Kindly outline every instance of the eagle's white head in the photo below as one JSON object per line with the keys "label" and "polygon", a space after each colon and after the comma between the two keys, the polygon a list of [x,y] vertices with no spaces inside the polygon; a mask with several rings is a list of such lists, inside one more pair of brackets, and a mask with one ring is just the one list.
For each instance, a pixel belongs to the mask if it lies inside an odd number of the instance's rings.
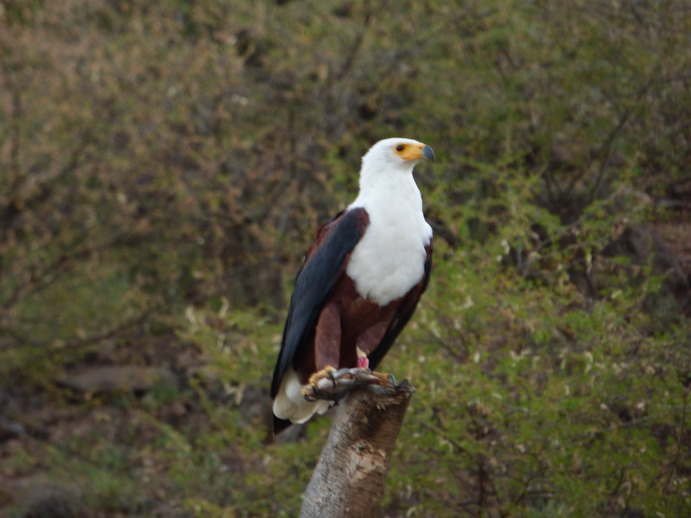
{"label": "eagle's white head", "polygon": [[387,204],[396,199],[402,201],[406,198],[414,198],[416,205],[421,205],[420,195],[413,177],[412,172],[416,164],[423,159],[434,160],[434,153],[432,148],[416,140],[404,138],[388,138],[375,143],[362,158],[362,165],[360,175],[360,192],[358,198],[351,206],[356,206],[361,203],[372,202],[376,205]]}
{"label": "eagle's white head", "polygon": [[434,160],[434,153],[431,147],[412,139],[402,138],[388,138],[375,143],[362,158],[362,174],[392,171],[410,172],[421,159]]}

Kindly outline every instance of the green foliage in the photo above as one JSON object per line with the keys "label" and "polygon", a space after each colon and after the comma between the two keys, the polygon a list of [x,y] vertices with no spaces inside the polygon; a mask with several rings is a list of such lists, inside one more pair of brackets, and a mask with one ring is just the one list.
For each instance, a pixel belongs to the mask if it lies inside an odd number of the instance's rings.
{"label": "green foliage", "polygon": [[[418,389],[399,443],[385,500],[390,516],[682,516],[691,513],[689,497],[689,385],[691,332],[669,268],[645,239],[638,254],[611,251],[628,229],[659,220],[688,225],[689,213],[660,209],[689,172],[691,20],[684,0],[626,2],[488,1],[262,1],[5,1],[0,3],[0,379],[0,397],[23,397],[36,391],[72,434],[22,442],[1,471],[28,477],[39,471],[80,487],[85,506],[96,513],[151,514],[182,511],[198,516],[294,516],[328,430],[328,418],[310,422],[297,442],[272,443],[268,428],[268,383],[278,349],[291,280],[317,224],[353,199],[359,156],[377,139],[394,135],[412,136],[433,146],[439,160],[416,171],[435,236],[435,275],[419,311],[384,363],[384,369],[412,380]],[[85,363],[168,363],[184,382],[179,386],[159,385],[144,395],[86,395],[80,405],[53,382],[64,373]],[[32,403],[7,413],[36,436]]]}
{"label": "green foliage", "polygon": [[413,343],[439,343],[437,348],[399,347],[387,369],[408,374],[419,389],[399,444],[399,452],[391,479],[392,504],[399,512],[413,508],[420,516],[490,515],[579,516],[610,515],[629,510],[651,510],[666,516],[684,515],[691,507],[683,487],[689,480],[679,469],[677,452],[686,451],[688,390],[677,375],[689,366],[688,330],[679,329],[665,336],[652,336],[646,331],[651,319],[632,306],[634,292],[603,300],[586,309],[574,287],[553,285],[549,290],[524,282],[514,269],[507,271],[490,257],[482,263],[457,256],[437,268],[433,294],[423,309]]}

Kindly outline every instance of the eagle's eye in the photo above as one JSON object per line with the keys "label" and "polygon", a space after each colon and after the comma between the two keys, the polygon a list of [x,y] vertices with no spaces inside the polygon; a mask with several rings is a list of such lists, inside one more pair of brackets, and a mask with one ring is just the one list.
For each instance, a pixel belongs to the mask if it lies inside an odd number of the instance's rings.
{"label": "eagle's eye", "polygon": [[401,152],[405,149],[405,145],[404,144],[400,144],[395,147],[396,151]]}

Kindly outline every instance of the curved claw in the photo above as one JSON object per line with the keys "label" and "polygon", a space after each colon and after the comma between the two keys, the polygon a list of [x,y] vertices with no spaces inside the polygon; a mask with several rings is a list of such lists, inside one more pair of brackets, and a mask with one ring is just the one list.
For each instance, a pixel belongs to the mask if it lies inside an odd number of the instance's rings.
{"label": "curved claw", "polygon": [[316,387],[321,379],[329,378],[334,379],[334,374],[338,371],[333,367],[327,364],[327,366],[311,375],[308,381],[308,384],[313,387]]}
{"label": "curved claw", "polygon": [[303,387],[301,391],[305,400],[309,402],[314,402],[320,399],[329,399],[328,394],[329,388],[322,383],[323,380],[330,380],[332,385],[331,391],[336,388],[336,381],[338,378],[338,370],[328,364],[327,366],[311,375],[308,381],[308,384]]}

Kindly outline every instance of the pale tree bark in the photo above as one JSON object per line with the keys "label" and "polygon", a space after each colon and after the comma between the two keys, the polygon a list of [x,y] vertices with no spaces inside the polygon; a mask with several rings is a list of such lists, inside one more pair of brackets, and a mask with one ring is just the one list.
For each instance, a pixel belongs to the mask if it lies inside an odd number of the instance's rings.
{"label": "pale tree bark", "polygon": [[330,517],[335,518],[375,518],[383,515],[381,503],[387,473],[395,442],[401,428],[408,405],[415,389],[405,380],[393,387],[370,385],[356,390],[340,401],[327,443],[305,493],[300,518]]}

